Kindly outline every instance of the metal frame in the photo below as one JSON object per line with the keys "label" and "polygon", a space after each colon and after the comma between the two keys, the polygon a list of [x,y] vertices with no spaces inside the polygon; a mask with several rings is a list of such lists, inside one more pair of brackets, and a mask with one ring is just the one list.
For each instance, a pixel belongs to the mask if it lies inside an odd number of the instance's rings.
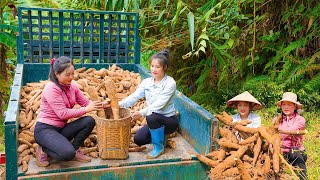
{"label": "metal frame", "polygon": [[[46,79],[49,68],[48,63],[51,58],[63,55],[70,56],[77,61],[76,67],[90,67],[99,68],[106,67],[111,63],[115,63],[130,71],[134,71],[141,74],[143,78],[150,76],[150,72],[140,65],[140,40],[138,36],[138,13],[114,12],[71,10],[65,10],[38,8],[28,8],[20,7],[18,9],[20,33],[17,40],[18,62],[13,84],[11,88],[11,92],[9,104],[5,119],[6,169],[6,179],[28,178],[28,176],[18,175],[17,156],[17,139],[20,105],[19,101],[21,88],[25,83],[42,79]],[[182,94],[177,91],[174,99],[176,107],[179,112],[180,126],[179,132],[194,148],[199,153],[205,154],[215,149],[215,142],[218,132],[218,123],[214,116]],[[191,161],[198,165],[190,165],[191,169],[182,169],[173,165],[179,172],[184,170],[191,171],[194,167],[198,168],[202,165],[196,161]],[[163,164],[146,168],[151,172],[160,167],[170,167]],[[107,176],[113,174],[108,170],[102,176]],[[123,45],[120,38],[125,38],[127,45]],[[127,17],[126,21],[120,18],[114,19],[109,17]],[[101,41],[97,42],[96,38],[103,39],[107,37],[107,41]],[[127,25],[123,29],[122,23],[130,23],[133,25]],[[203,172],[199,174],[205,174],[206,168],[202,166]],[[115,30],[117,34],[107,33]],[[79,28],[75,34],[73,29]],[[103,173],[96,169],[97,174]],[[115,38],[115,42],[111,41],[111,38]],[[48,33],[46,28],[51,29]],[[66,34],[67,33],[68,38],[64,38]],[[133,37],[132,42],[128,40]],[[134,31],[122,34],[123,32]],[[94,26],[95,22],[99,26]],[[164,172],[163,177],[167,177]],[[73,172],[74,175],[79,172]],[[125,55],[121,54],[123,51]]]}
{"label": "metal frame", "polygon": [[65,55],[70,57],[80,63],[131,63],[140,64],[140,39],[138,35],[138,30],[139,26],[138,22],[139,18],[138,13],[128,12],[91,11],[85,10],[66,10],[43,8],[34,8],[18,7],[19,34],[18,41],[18,63],[48,63],[51,58]]}

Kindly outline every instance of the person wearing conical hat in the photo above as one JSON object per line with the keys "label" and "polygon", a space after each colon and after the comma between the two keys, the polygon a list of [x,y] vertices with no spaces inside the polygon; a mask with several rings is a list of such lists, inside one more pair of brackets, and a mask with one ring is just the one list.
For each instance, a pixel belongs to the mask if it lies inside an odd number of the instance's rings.
{"label": "person wearing conical hat", "polygon": [[232,114],[233,122],[236,122],[242,120],[249,120],[252,122],[246,126],[248,127],[255,128],[257,128],[261,126],[261,120],[260,116],[252,112],[253,111],[258,110],[262,108],[262,104],[247,91],[244,92],[227,101],[227,106],[231,108],[236,108],[238,111],[238,113],[233,115]]}
{"label": "person wearing conical hat", "polygon": [[278,119],[277,126],[280,133],[282,144],[281,149],[283,153],[284,157],[288,162],[294,166],[298,166],[302,170],[299,174],[300,179],[307,179],[307,173],[306,164],[307,156],[305,153],[305,149],[303,145],[303,133],[300,132],[305,132],[305,118],[299,115],[298,112],[304,106],[296,99],[298,99],[296,94],[292,92],[285,92],[283,95],[281,100],[276,103],[281,108],[282,112],[281,116],[277,117],[273,119],[273,125]]}

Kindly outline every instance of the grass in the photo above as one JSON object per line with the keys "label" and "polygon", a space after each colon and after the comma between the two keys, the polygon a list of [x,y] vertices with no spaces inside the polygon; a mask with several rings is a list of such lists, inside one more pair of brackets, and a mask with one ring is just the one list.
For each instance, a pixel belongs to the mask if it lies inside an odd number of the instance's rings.
{"label": "grass", "polygon": [[319,135],[320,132],[318,128],[320,123],[320,113],[313,113],[315,114],[310,113],[306,113],[305,117],[307,121],[307,129],[309,132],[305,137],[305,143],[304,143],[308,157],[307,163],[308,173],[310,179],[318,179],[320,176],[320,140]]}
{"label": "grass", "polygon": [[[320,137],[320,130],[318,129],[320,122],[320,112],[305,112],[301,115],[306,119],[306,128],[308,132],[304,137],[304,144],[308,158],[307,161],[307,166],[308,178],[311,180],[315,179],[319,179],[320,175]],[[272,118],[275,117],[278,108],[276,106],[275,108],[271,108],[263,109],[256,112],[261,116],[262,120],[262,124],[266,125],[270,125]]]}

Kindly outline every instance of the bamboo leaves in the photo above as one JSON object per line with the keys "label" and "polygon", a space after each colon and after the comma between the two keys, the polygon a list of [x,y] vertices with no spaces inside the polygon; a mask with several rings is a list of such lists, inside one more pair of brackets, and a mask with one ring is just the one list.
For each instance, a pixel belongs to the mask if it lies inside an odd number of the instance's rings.
{"label": "bamboo leaves", "polygon": [[13,35],[7,32],[0,32],[0,43],[1,43],[13,49],[16,47],[16,37]]}
{"label": "bamboo leaves", "polygon": [[158,0],[151,0],[150,3],[149,8],[153,10],[154,10],[154,9],[158,2]]}
{"label": "bamboo leaves", "polygon": [[[195,31],[194,27],[195,29],[194,24],[194,16],[192,12],[189,12],[187,18],[188,18],[188,22],[190,34],[190,39],[192,50],[194,49],[194,31]],[[205,54],[205,49],[204,52]],[[205,44],[205,41],[204,42]]]}
{"label": "bamboo leaves", "polygon": [[166,11],[164,10],[163,9],[159,15],[158,19],[156,20],[160,21],[163,15]]}
{"label": "bamboo leaves", "polygon": [[172,20],[172,24],[171,22],[172,26],[173,30],[178,21],[180,13],[181,13],[183,7],[183,3],[180,1],[178,1],[175,15]]}
{"label": "bamboo leaves", "polygon": [[133,0],[134,2],[134,8],[135,12],[139,12],[140,6],[140,0]]}
{"label": "bamboo leaves", "polygon": [[14,32],[18,32],[18,27],[16,26],[4,24],[0,24],[0,29],[5,29],[12,30]]}
{"label": "bamboo leaves", "polygon": [[126,10],[128,10],[129,4],[129,0],[124,0],[124,3],[123,8]]}

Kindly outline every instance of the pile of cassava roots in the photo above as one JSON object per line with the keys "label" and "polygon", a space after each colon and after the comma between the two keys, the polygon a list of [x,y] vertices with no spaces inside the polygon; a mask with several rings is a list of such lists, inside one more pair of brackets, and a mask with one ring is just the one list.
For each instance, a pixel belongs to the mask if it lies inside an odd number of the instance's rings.
{"label": "pile of cassava roots", "polygon": [[[108,69],[103,68],[99,70],[92,68],[87,69],[84,67],[75,70],[74,79],[80,89],[86,97],[93,101],[104,101],[108,98],[115,98],[107,96],[110,94],[110,89],[115,91],[113,93],[117,99],[117,101],[127,97],[134,92],[142,80],[141,76],[137,73],[131,72],[123,69],[115,65],[111,65]],[[21,103],[18,140],[18,166],[22,166],[22,171],[26,172],[28,169],[28,163],[32,155],[35,158],[35,150],[38,145],[35,141],[34,136],[34,130],[41,102],[41,94],[48,80],[44,81],[28,83],[22,88],[20,102]],[[95,126],[92,132],[86,140],[81,148],[82,152],[94,158],[99,156],[97,145],[97,130]],[[129,149],[129,152],[136,152],[145,150],[146,146],[137,146],[133,141],[133,136],[140,128],[146,124],[146,118],[142,118],[131,122],[131,137]],[[145,100],[141,98],[130,110],[135,111],[145,108]],[[99,110],[101,111],[91,112],[100,117],[105,118],[104,110]],[[173,148],[177,147],[174,141],[168,140],[167,146]],[[78,119],[76,118],[68,120],[68,123]],[[80,108],[80,106],[76,104],[75,108]],[[111,107],[113,104],[111,100]],[[173,137],[175,133],[170,136]]]}
{"label": "pile of cassava roots", "polygon": [[281,153],[281,139],[276,127],[272,126],[268,127],[262,126],[258,128],[250,128],[245,126],[251,121],[246,120],[242,120],[234,123],[232,117],[223,111],[222,115],[218,114],[214,116],[222,123],[223,127],[219,127],[219,132],[221,137],[218,141],[219,149],[211,152],[205,155],[197,154],[198,159],[210,167],[210,171],[209,175],[210,179],[242,179],[246,180],[255,179],[299,179],[294,171],[296,169],[286,162]]}

